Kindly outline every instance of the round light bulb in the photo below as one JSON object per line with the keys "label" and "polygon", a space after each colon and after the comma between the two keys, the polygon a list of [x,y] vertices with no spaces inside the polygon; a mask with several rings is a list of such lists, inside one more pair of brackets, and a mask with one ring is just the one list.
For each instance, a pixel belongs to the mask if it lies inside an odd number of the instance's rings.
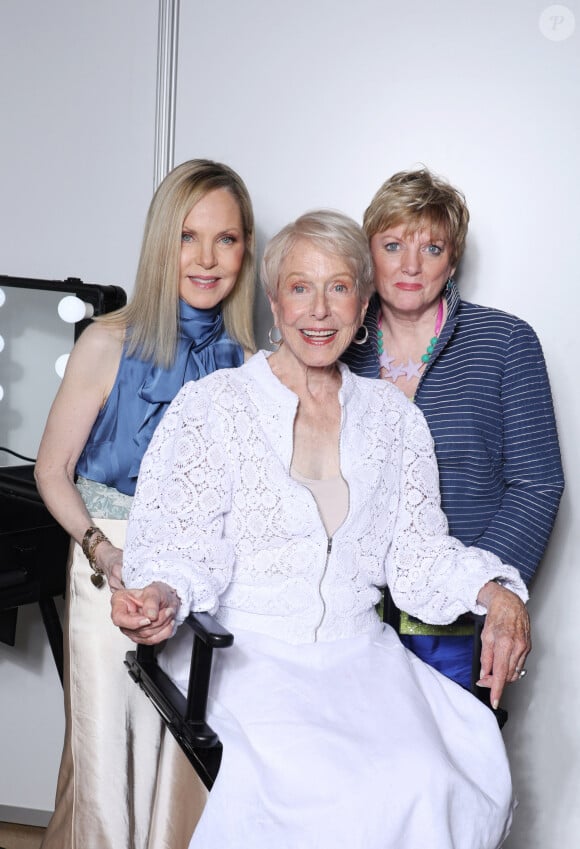
{"label": "round light bulb", "polygon": [[58,305],[58,313],[61,319],[68,323],[76,323],[84,319],[93,317],[94,309],[91,303],[87,303],[73,295],[63,297]]}
{"label": "round light bulb", "polygon": [[2,401],[4,396],[4,389],[2,385],[0,385],[0,401]]}
{"label": "round light bulb", "polygon": [[5,346],[5,341],[1,334],[0,336],[0,352],[2,352]]}
{"label": "round light bulb", "polygon": [[55,362],[55,370],[58,376],[62,379],[64,375],[67,363],[69,358],[69,354],[64,354],[59,356]]}
{"label": "round light bulb", "polygon": [[0,308],[5,303],[6,297],[4,290],[0,288]]}

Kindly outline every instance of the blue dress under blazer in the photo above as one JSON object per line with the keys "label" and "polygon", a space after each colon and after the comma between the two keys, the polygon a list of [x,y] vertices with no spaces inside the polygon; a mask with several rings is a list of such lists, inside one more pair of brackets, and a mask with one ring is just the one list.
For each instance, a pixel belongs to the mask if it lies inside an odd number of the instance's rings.
{"label": "blue dress under blazer", "polygon": [[[414,399],[426,418],[434,440],[440,476],[442,506],[449,523],[450,533],[467,545],[475,545],[496,554],[504,562],[517,567],[526,583],[530,582],[542,556],[555,520],[564,483],[551,391],[541,346],[533,329],[521,319],[498,310],[461,301],[456,284],[450,281],[445,290],[448,315],[430,360],[420,380]],[[461,636],[408,635],[401,638],[418,656],[464,686],[469,686],[471,674],[472,637]],[[365,345],[351,345],[342,358],[355,374],[379,379],[380,375],[377,341],[379,298],[374,295],[364,320],[369,332]]]}

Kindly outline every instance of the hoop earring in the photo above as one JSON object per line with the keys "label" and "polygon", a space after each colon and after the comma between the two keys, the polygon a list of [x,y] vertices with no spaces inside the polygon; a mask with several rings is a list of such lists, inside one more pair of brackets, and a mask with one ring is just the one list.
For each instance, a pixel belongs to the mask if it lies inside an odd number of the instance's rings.
{"label": "hoop earring", "polygon": [[[268,340],[271,346],[277,349],[280,347],[283,341],[282,335],[278,327],[275,325],[270,328],[268,335]],[[279,338],[273,338],[276,331],[278,332]]]}
{"label": "hoop earring", "polygon": [[[363,324],[357,331],[353,340],[354,344],[362,346],[366,343],[369,337],[369,332],[367,326]],[[362,328],[363,332],[363,336],[359,338],[359,334]]]}

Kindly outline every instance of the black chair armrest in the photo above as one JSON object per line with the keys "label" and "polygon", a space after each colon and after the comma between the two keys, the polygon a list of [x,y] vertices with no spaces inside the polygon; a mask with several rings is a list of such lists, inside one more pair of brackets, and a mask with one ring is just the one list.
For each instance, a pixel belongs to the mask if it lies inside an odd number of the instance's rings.
{"label": "black chair armrest", "polygon": [[486,687],[478,687],[476,683],[480,679],[482,646],[481,637],[486,619],[485,615],[478,615],[473,613],[468,615],[474,620],[474,637],[472,663],[472,684],[471,691],[477,698],[494,712],[500,729],[502,729],[506,723],[508,718],[508,712],[499,706],[495,711],[491,706],[490,697],[490,690]]}
{"label": "black chair armrest", "polygon": [[212,614],[202,612],[200,613],[192,613],[186,618],[185,622],[202,640],[213,648],[223,648],[231,646],[234,641],[233,635],[218,622]]}
{"label": "black chair armrest", "polygon": [[186,698],[156,662],[157,646],[139,645],[135,651],[127,652],[125,661],[130,675],[150,699],[163,718],[170,731],[178,742],[207,788],[211,789],[221,763],[222,747],[217,735],[205,720],[211,671],[213,648],[227,648],[233,644],[234,637],[208,613],[195,613],[189,615],[184,624],[192,629],[194,635],[188,694]]}
{"label": "black chair armrest", "polygon": [[398,635],[400,631],[401,615],[400,610],[393,601],[389,587],[386,585],[383,591],[382,610],[382,620],[393,628]]}
{"label": "black chair armrest", "polygon": [[481,690],[487,688],[480,688],[476,687],[475,682],[479,680],[481,668],[481,636],[485,622],[485,615],[469,614],[474,623],[474,636],[472,660],[472,692],[482,700],[480,694]]}
{"label": "black chair armrest", "polygon": [[226,648],[231,646],[234,640],[233,635],[220,625],[214,617],[207,613],[191,613],[184,622],[193,630],[194,637],[185,720],[192,724],[201,723],[205,726],[205,720],[210,679],[212,658],[214,648]]}

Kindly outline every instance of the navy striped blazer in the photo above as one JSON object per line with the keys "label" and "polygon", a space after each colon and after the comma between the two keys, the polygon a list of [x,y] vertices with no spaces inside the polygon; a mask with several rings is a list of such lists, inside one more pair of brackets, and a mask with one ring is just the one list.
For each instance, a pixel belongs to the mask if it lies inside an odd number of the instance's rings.
{"label": "navy striped blazer", "polygon": [[[533,329],[526,322],[501,311],[461,301],[455,284],[450,282],[445,291],[449,313],[432,356],[420,380],[415,398],[430,427],[439,466],[442,506],[449,520],[450,533],[467,545],[476,545],[498,555],[504,562],[517,567],[528,584],[544,552],[557,513],[564,481],[551,392],[541,346]],[[379,302],[376,294],[370,303],[365,322],[370,334],[365,345],[352,344],[341,359],[357,374],[378,379],[377,328]]]}

